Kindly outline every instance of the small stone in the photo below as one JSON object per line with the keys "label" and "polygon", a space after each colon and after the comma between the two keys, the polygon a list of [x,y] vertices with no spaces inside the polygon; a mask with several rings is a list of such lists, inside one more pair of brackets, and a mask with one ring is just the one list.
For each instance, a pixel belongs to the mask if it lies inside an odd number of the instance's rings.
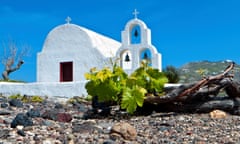
{"label": "small stone", "polygon": [[184,121],[186,119],[182,116],[181,116],[177,119],[180,121]]}
{"label": "small stone", "polygon": [[83,119],[84,117],[84,113],[78,112],[77,114],[73,114],[72,117],[75,119]]}
{"label": "small stone", "polygon": [[38,135],[34,135],[33,138],[34,141],[40,141],[40,139]]}
{"label": "small stone", "polygon": [[19,130],[23,130],[24,127],[22,125],[18,125],[16,128]]}
{"label": "small stone", "polygon": [[75,138],[76,137],[72,134],[68,134],[67,137],[68,140],[74,140]]}
{"label": "small stone", "polygon": [[112,127],[111,132],[111,134],[116,133],[120,135],[125,139],[128,140],[135,140],[137,135],[136,129],[128,123],[124,122],[119,122],[121,123],[117,123]]}
{"label": "small stone", "polygon": [[116,140],[121,138],[122,136],[120,134],[116,133],[111,133],[110,136],[111,140],[117,141]]}
{"label": "small stone", "polygon": [[49,127],[54,125],[54,121],[49,120],[46,120],[42,121],[41,125],[48,126]]}
{"label": "small stone", "polygon": [[33,105],[29,103],[30,104],[26,104],[26,105],[28,108],[29,109],[34,109],[34,106]]}
{"label": "small stone", "polygon": [[7,99],[5,97],[1,97],[1,93],[0,96],[0,102],[7,102]]}
{"label": "small stone", "polygon": [[0,115],[10,115],[12,113],[10,111],[6,110],[0,110]]}
{"label": "small stone", "polygon": [[28,127],[23,127],[23,130],[26,131],[33,131],[35,129],[31,126],[26,126]]}
{"label": "small stone", "polygon": [[35,109],[29,109],[31,110],[26,113],[28,117],[32,117],[32,118],[36,117],[40,117],[40,111]]}
{"label": "small stone", "polygon": [[31,136],[35,136],[35,134],[33,132],[29,131],[25,132],[27,133],[27,135]]}
{"label": "small stone", "polygon": [[[54,144],[62,144],[62,142],[60,140],[54,140]],[[64,143],[66,142],[63,142],[63,144]]]}
{"label": "small stone", "polygon": [[107,140],[102,143],[104,144],[114,144],[116,143],[112,140]]}
{"label": "small stone", "polygon": [[70,114],[66,113],[60,113],[58,114],[57,115],[57,121],[62,122],[71,122],[72,118],[72,116]]}
{"label": "small stone", "polygon": [[48,110],[44,112],[41,116],[42,118],[56,121],[57,117],[58,111],[54,110]]}
{"label": "small stone", "polygon": [[19,135],[16,139],[17,143],[23,143],[24,139],[21,135],[19,138]]}
{"label": "small stone", "polygon": [[4,119],[2,118],[0,118],[0,124],[4,124]]}
{"label": "small stone", "polygon": [[3,119],[5,125],[6,124],[10,124],[12,121],[12,119],[4,117],[6,118]]}
{"label": "small stone", "polygon": [[55,142],[52,140],[47,140],[49,139],[45,140],[44,139],[43,144],[53,144]]}
{"label": "small stone", "polygon": [[22,130],[18,130],[17,132],[19,135],[24,137],[25,136],[26,136],[25,132]]}
{"label": "small stone", "polygon": [[59,103],[55,103],[55,107],[54,108],[58,109],[62,109],[63,108],[63,104]]}
{"label": "small stone", "polygon": [[74,140],[71,140],[67,143],[70,144],[74,144]]}
{"label": "small stone", "polygon": [[83,113],[87,112],[87,109],[85,105],[80,103],[77,104],[78,110],[79,112],[83,112]]}
{"label": "small stone", "polygon": [[10,106],[19,107],[23,107],[23,102],[22,104],[21,100],[17,99],[11,99],[9,102]]}
{"label": "small stone", "polygon": [[1,108],[7,108],[8,106],[8,104],[6,103],[1,103]]}
{"label": "small stone", "polygon": [[226,112],[219,110],[215,110],[211,112],[210,113],[210,117],[213,118],[226,118],[227,115]]}
{"label": "small stone", "polygon": [[16,128],[17,125],[23,125],[24,127],[28,126],[32,126],[33,124],[33,122],[31,118],[30,118],[26,115],[22,113],[21,113],[17,114],[17,115],[14,119],[11,124],[11,128]]}
{"label": "small stone", "polygon": [[0,129],[0,138],[3,139],[7,138],[9,136],[10,130],[6,129]]}
{"label": "small stone", "polygon": [[77,124],[73,123],[73,125],[72,132],[75,133],[91,133],[95,131],[95,130],[99,132],[103,131],[102,130],[96,126],[95,125],[93,122],[89,121],[87,122],[85,122],[81,124],[79,124],[75,123]]}
{"label": "small stone", "polygon": [[169,130],[170,128],[165,126],[161,126],[157,129],[162,132]]}

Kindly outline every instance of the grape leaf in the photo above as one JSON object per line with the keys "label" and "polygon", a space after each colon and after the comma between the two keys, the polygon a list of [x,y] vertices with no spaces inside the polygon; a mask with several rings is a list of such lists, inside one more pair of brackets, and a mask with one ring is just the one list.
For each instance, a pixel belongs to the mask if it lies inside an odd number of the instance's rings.
{"label": "grape leaf", "polygon": [[127,112],[131,114],[136,110],[137,106],[142,107],[144,101],[145,93],[146,95],[146,90],[144,88],[136,86],[134,86],[133,89],[128,88],[124,89],[122,101],[121,106],[122,108],[127,110]]}

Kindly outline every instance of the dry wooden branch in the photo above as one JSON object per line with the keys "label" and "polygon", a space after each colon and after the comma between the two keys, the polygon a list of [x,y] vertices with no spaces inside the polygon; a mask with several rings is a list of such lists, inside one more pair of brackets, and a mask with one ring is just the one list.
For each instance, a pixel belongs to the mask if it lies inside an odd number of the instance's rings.
{"label": "dry wooden branch", "polygon": [[[154,110],[160,111],[183,112],[203,112],[205,113],[217,109],[225,111],[235,115],[240,115],[240,82],[233,79],[233,75],[230,74],[230,71],[233,70],[235,64],[231,63],[224,71],[224,72],[218,75],[205,78],[195,83],[189,84],[184,84],[177,87],[172,87],[167,89],[166,95],[162,96],[147,96],[144,101],[143,109],[149,110],[153,106]],[[224,90],[226,95],[219,95],[220,91],[223,91]]]}
{"label": "dry wooden branch", "polygon": [[215,76],[210,76],[212,77],[205,78],[200,81],[194,86],[193,87],[186,90],[179,94],[176,98],[177,98],[188,95],[195,93],[200,88],[206,85],[211,83],[213,81],[220,80],[226,77],[229,71],[231,71],[234,67],[235,63],[234,62],[232,63],[227,67],[223,73]]}
{"label": "dry wooden branch", "polygon": [[[3,44],[4,51],[3,56],[1,59],[2,63],[5,67],[4,71],[2,72],[2,76],[4,80],[8,80],[9,78],[10,73],[11,73],[19,69],[21,69],[20,68],[24,62],[23,59],[24,56],[28,56],[29,55],[30,47],[26,45],[24,45],[21,49],[21,51],[18,51],[18,48],[15,42],[13,41],[11,41],[7,44],[9,45]],[[18,62],[17,65],[14,66],[15,62]]]}
{"label": "dry wooden branch", "polygon": [[[231,63],[225,70],[223,73],[215,76],[211,76],[203,79],[198,82],[191,84],[182,85],[174,89],[170,92],[168,93],[164,96],[158,97],[160,96],[150,96],[145,99],[145,102],[154,103],[165,103],[182,101],[191,99],[191,96],[198,95],[202,96],[204,91],[206,92],[204,94],[211,94],[218,93],[220,89],[230,84],[229,77],[233,77],[232,76],[228,74],[234,67],[235,63]],[[208,88],[211,84],[215,84],[219,85],[214,88]],[[226,80],[222,81],[224,78],[228,78]],[[199,91],[201,87],[202,89],[203,90]],[[203,89],[205,86],[205,90]],[[240,87],[239,90],[240,92]]]}

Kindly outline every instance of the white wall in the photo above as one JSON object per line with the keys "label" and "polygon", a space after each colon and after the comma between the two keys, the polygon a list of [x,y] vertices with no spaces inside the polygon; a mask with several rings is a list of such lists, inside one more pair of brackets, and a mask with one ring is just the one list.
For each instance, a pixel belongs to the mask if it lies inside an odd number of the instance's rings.
{"label": "white wall", "polygon": [[[59,101],[62,98],[66,99],[76,96],[86,97],[87,95],[87,93],[85,87],[86,81],[84,82],[76,82],[56,83],[16,83],[4,82],[0,82],[0,94],[2,94],[5,96],[9,96],[15,94],[27,95],[34,96],[32,95],[42,96],[46,96],[51,100],[55,101]],[[165,84],[164,87],[178,87],[182,84]]]}
{"label": "white wall", "polygon": [[88,72],[91,68],[96,67],[100,69],[104,66],[110,66],[106,64],[107,60],[109,61],[110,57],[114,57],[117,50],[121,44],[114,40],[81,27],[73,24],[65,24],[57,27],[52,30],[48,35],[45,41],[42,51],[38,53],[37,58],[37,82],[60,82],[60,62],[73,62],[73,82],[80,81],[84,81],[85,79],[84,74]]}
{"label": "white wall", "polygon": [[51,97],[64,97],[69,98],[75,96],[87,96],[87,91],[86,93],[85,87],[86,81],[82,81],[84,82],[77,82],[53,83],[48,82],[36,83],[16,83],[4,82],[0,82],[0,94],[6,95],[8,96],[13,94],[30,95],[46,96]]}

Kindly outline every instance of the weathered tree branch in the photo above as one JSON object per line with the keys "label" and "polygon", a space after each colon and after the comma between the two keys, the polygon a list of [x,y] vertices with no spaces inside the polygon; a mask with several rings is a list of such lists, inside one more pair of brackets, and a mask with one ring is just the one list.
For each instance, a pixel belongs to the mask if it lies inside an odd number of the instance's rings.
{"label": "weathered tree branch", "polygon": [[[7,44],[9,45],[3,44],[4,53],[1,59],[2,63],[3,64],[5,68],[3,72],[2,71],[2,76],[4,80],[9,80],[9,74],[19,69],[22,65],[24,63],[22,59],[23,59],[24,56],[28,56],[29,55],[30,47],[25,45],[25,46],[22,47],[20,51],[19,52],[15,42],[13,41],[11,41]],[[17,62],[18,62],[16,66],[14,68],[14,63]]]}
{"label": "weathered tree branch", "polygon": [[223,73],[216,76],[212,76],[207,78],[205,78],[197,83],[197,84],[193,86],[193,87],[186,90],[177,96],[177,98],[188,95],[190,95],[198,90],[202,87],[206,85],[208,85],[217,80],[220,80],[226,77],[229,71],[231,71],[234,67],[235,63],[231,63],[225,70]]}
{"label": "weathered tree branch", "polygon": [[9,80],[9,74],[19,69],[20,69],[21,65],[25,62],[23,61],[19,61],[17,65],[15,66],[17,67],[12,68],[13,62],[12,64],[11,60],[9,60],[9,65],[8,63],[5,67],[5,70],[3,71],[2,76],[4,80]]}
{"label": "weathered tree branch", "polygon": [[[207,112],[214,109],[219,109],[231,112],[231,113],[240,114],[240,82],[234,81],[233,79],[233,75],[230,74],[230,71],[234,69],[234,63],[231,63],[225,70],[224,72],[218,75],[205,78],[197,82],[190,84],[183,84],[177,87],[173,88],[168,88],[167,93],[163,96],[147,96],[144,101],[145,103],[159,105],[159,107],[162,107],[171,111],[183,111],[194,112],[192,111],[199,112]],[[225,91],[226,96],[218,96],[221,91]]]}

